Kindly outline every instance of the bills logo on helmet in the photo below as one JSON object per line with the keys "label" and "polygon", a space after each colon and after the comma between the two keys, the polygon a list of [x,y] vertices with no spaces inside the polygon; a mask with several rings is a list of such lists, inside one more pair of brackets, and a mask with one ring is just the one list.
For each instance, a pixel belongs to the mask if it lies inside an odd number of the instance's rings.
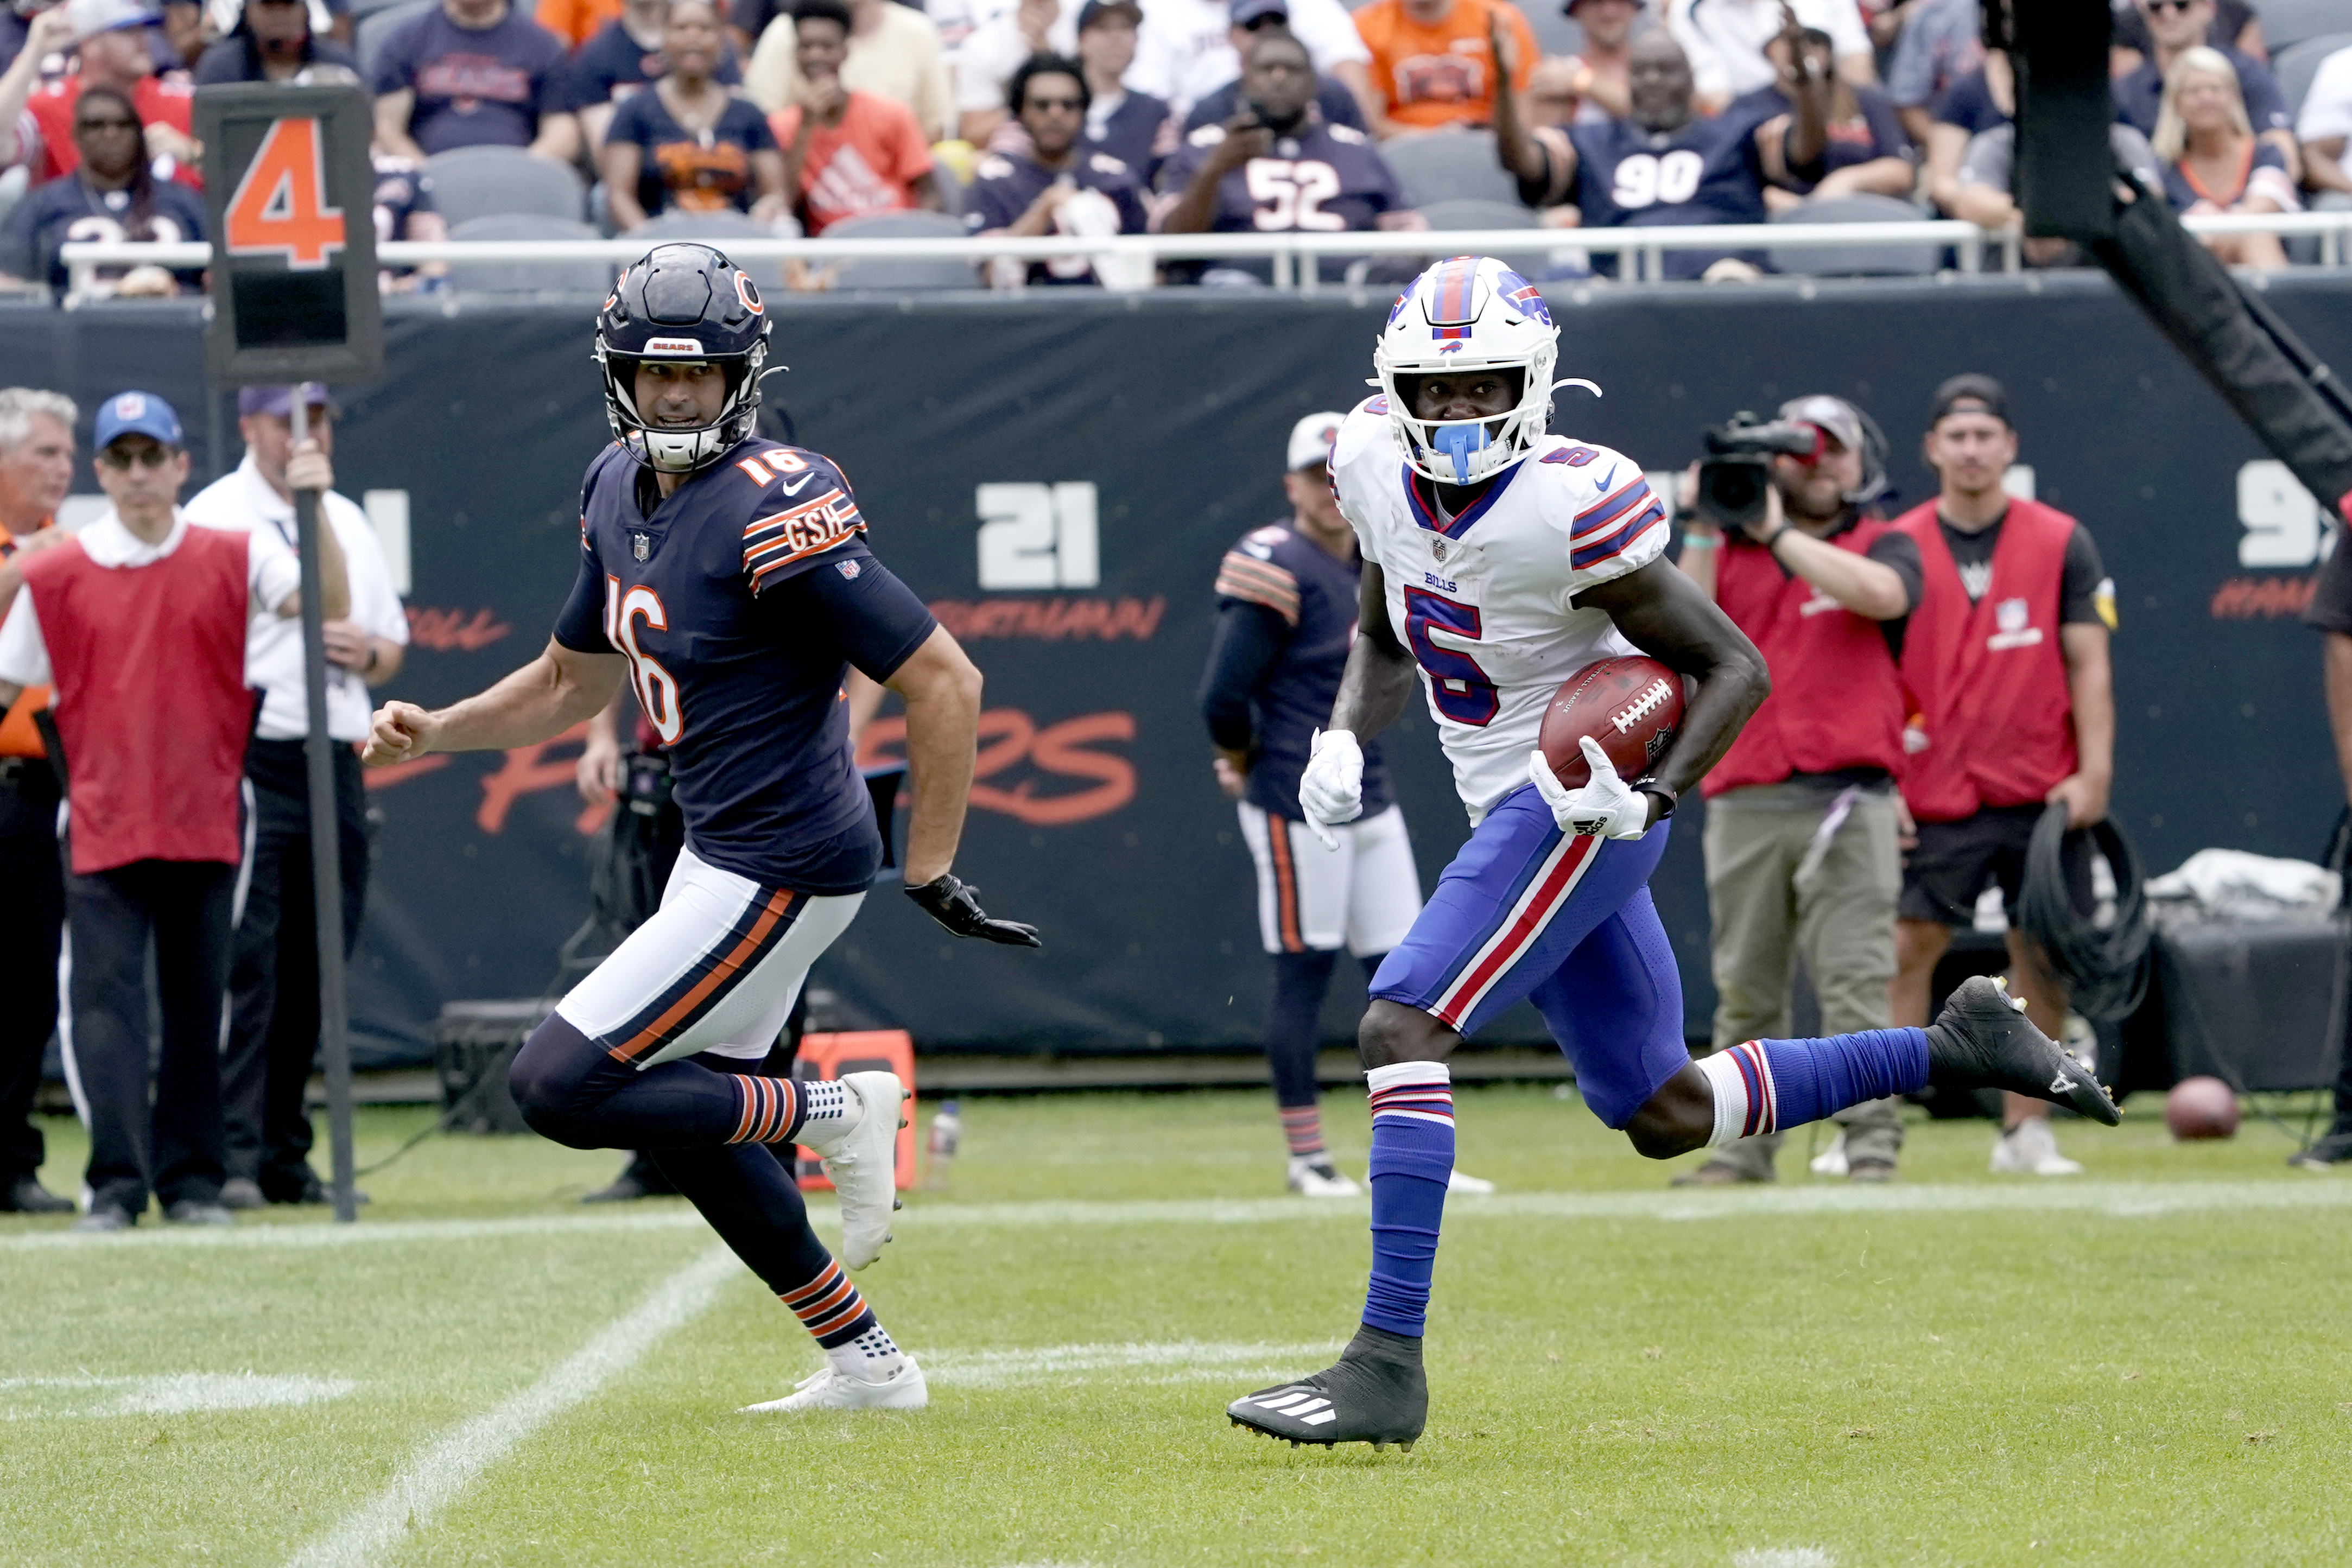
{"label": "bills logo on helmet", "polygon": [[1522,315],[1545,326],[1554,325],[1545,299],[1539,288],[1517,273],[1506,270],[1497,277],[1496,282],[1505,298],[1517,308]]}
{"label": "bills logo on helmet", "polygon": [[1399,296],[1392,308],[1387,322],[1387,326],[1393,327],[1397,323],[1412,299],[1416,285],[1409,287]]}

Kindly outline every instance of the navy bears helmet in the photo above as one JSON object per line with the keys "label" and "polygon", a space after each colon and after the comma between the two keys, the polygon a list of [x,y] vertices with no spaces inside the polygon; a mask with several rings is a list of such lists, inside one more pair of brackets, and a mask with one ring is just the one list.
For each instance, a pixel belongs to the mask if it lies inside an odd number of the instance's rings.
{"label": "navy bears helmet", "polygon": [[[771,329],[758,288],[724,254],[708,245],[681,243],[658,246],[625,271],[598,314],[593,355],[603,371],[607,413],[615,439],[643,465],[671,473],[692,473],[712,463],[752,433]],[[714,423],[692,428],[650,425],[636,408],[635,390],[637,366],[646,360],[709,362],[719,366],[726,379],[727,397]]]}

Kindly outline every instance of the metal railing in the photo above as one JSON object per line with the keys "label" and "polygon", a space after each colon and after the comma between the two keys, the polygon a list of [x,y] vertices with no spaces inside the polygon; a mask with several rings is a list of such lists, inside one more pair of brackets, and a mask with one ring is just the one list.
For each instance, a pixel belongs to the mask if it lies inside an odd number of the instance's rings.
{"label": "metal railing", "polygon": [[[1568,252],[1616,256],[1627,281],[1662,280],[1667,254],[1690,251],[1777,251],[1906,246],[1950,247],[1965,274],[1987,270],[1989,252],[1999,269],[2014,272],[2021,266],[2019,230],[1989,231],[1959,219],[1893,222],[1483,230],[1013,237],[1008,236],[758,238],[715,241],[740,263],[962,260],[977,267],[995,256],[1030,262],[1068,257],[1116,257],[1147,261],[1267,261],[1275,287],[1312,294],[1323,286],[1322,261],[1471,254],[1522,258]],[[376,247],[382,265],[603,263],[617,267],[638,259],[656,239],[620,238],[607,240],[387,242]],[[75,242],[60,249],[69,276],[68,305],[101,296],[97,270],[150,264],[178,271],[208,267],[212,246],[204,243]],[[2344,266],[2352,212],[2191,216],[2183,225],[2198,235],[2259,233],[2321,238],[2323,265]]]}

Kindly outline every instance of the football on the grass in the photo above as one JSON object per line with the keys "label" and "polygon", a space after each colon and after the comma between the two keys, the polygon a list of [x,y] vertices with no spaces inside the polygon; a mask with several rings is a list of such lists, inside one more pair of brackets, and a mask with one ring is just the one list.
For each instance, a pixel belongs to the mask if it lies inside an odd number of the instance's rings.
{"label": "football on the grass", "polygon": [[1579,742],[1588,735],[1598,741],[1622,779],[1629,783],[1648,774],[1671,744],[1685,712],[1682,677],[1657,660],[1639,655],[1609,659],[1591,664],[1562,684],[1546,710],[1539,731],[1539,746],[1559,782],[1571,789],[1590,782],[1591,771]]}
{"label": "football on the grass", "polygon": [[2182,1079],[2168,1093],[2166,1107],[2167,1126],[2177,1140],[2225,1139],[2233,1136],[2240,1124],[2240,1112],[2235,1094],[2223,1081],[2207,1074]]}

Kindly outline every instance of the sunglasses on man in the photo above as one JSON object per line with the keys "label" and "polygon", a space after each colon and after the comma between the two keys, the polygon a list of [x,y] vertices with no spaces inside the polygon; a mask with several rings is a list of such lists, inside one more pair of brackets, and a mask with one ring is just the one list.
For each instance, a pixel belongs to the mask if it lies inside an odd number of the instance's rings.
{"label": "sunglasses on man", "polygon": [[135,465],[152,469],[159,469],[166,465],[173,455],[173,449],[161,445],[152,445],[132,449],[122,448],[118,445],[103,449],[99,455],[101,460],[117,470],[127,471]]}

